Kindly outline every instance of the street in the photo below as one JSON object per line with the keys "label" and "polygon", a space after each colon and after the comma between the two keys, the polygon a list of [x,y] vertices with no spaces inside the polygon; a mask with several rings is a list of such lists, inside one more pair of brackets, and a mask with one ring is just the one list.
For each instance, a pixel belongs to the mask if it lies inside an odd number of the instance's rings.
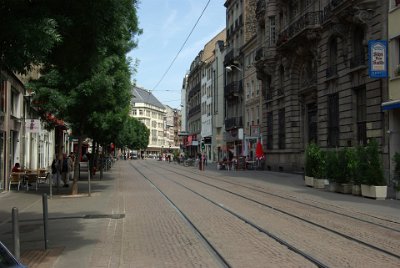
{"label": "street", "polygon": [[302,175],[263,171],[237,171],[217,170],[215,165],[207,165],[204,172],[195,167],[185,167],[177,164],[147,159],[143,160],[119,160],[101,181],[95,176],[92,185],[92,197],[87,197],[87,183],[84,179],[79,183],[80,196],[70,196],[65,188],[49,199],[49,249],[44,252],[41,194],[47,190],[45,185],[40,186],[38,192],[32,190],[0,194],[1,208],[0,212],[1,240],[12,252],[11,207],[18,207],[20,215],[21,251],[22,262],[30,267],[396,267],[400,266],[400,202],[395,200],[377,201],[356,196],[333,193],[304,186]]}

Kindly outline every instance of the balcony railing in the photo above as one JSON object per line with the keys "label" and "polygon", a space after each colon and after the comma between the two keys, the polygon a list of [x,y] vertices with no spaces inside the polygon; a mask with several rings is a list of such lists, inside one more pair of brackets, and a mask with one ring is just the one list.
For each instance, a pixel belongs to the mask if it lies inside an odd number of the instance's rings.
{"label": "balcony railing", "polygon": [[231,49],[225,56],[224,60],[224,64],[225,66],[228,65],[233,64],[235,59],[238,55],[238,50],[236,49]]}
{"label": "balcony railing", "polygon": [[327,19],[332,15],[333,11],[344,3],[348,1],[344,0],[330,0],[326,6],[325,6],[323,11],[324,15],[324,19]]}
{"label": "balcony railing", "polygon": [[188,117],[189,118],[190,118],[195,115],[195,114],[200,113],[201,109],[201,105],[199,104],[189,110]]}
{"label": "balcony railing", "polygon": [[191,89],[190,90],[188,96],[189,99],[193,97],[197,92],[200,92],[201,86],[201,84],[199,83],[195,85],[196,86]]}
{"label": "balcony railing", "polygon": [[357,55],[359,56],[352,57],[350,60],[350,69],[355,68],[357,67],[366,65],[366,63],[364,55]]}
{"label": "balcony railing", "polygon": [[224,89],[224,93],[225,97],[240,96],[240,93],[241,95],[243,91],[242,80],[238,81],[232,82],[226,85]]}
{"label": "balcony railing", "polygon": [[234,117],[228,118],[225,120],[225,129],[227,130],[235,128],[239,128],[243,127],[243,123],[242,116],[238,117]]}
{"label": "balcony railing", "polygon": [[284,30],[280,33],[278,37],[277,44],[279,46],[285,43],[300,33],[309,28],[313,28],[320,25],[322,23],[323,19],[323,15],[322,11],[316,11],[314,12],[310,12],[306,13],[298,19],[292,23]]}

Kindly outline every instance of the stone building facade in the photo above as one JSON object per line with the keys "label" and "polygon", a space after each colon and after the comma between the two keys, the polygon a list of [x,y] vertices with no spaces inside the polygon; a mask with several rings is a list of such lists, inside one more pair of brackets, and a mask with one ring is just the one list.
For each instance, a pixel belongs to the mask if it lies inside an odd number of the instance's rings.
{"label": "stone building facade", "polygon": [[384,162],[388,162],[387,152],[386,117],[381,108],[381,102],[387,98],[387,82],[383,79],[371,79],[368,75],[368,40],[386,39],[387,7],[386,1],[302,0],[295,1],[277,0],[258,0],[256,7],[258,49],[256,55],[257,76],[262,82],[263,108],[262,135],[267,154],[266,167],[271,170],[302,171],[304,163],[303,158],[304,150],[308,143],[315,142],[323,148],[351,147],[364,144],[371,138],[376,138],[381,146]]}

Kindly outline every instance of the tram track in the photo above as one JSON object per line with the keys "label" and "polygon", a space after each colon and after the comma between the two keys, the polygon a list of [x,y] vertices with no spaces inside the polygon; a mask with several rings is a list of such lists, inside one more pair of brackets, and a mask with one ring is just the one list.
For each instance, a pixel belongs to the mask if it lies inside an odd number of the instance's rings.
{"label": "tram track", "polygon": [[[310,255],[295,247],[288,242],[269,232],[251,221],[229,209],[223,205],[217,203],[203,195],[183,185],[172,180],[168,180],[180,186],[197,195],[223,210],[234,216],[258,231],[266,235],[271,238],[275,241],[284,246],[289,250],[299,255],[313,264],[318,267],[323,268],[330,267]],[[202,233],[182,210],[181,211],[168,196],[150,179],[142,172],[136,167],[131,164],[131,165],[138,173],[142,175],[145,180],[154,187],[183,218],[187,223],[201,239],[204,244],[223,267],[232,267],[226,259],[222,255],[217,248],[213,246],[211,242]],[[154,172],[154,168],[152,171]]]}
{"label": "tram track", "polygon": [[[237,186],[253,191],[260,193],[278,198],[284,200],[314,208],[323,211],[331,213],[369,224],[385,229],[398,233],[400,233],[400,222],[393,220],[383,218],[372,215],[366,213],[356,212],[357,214],[361,215],[381,221],[392,225],[397,227],[393,227],[357,217],[355,216],[343,213],[330,209],[324,208],[320,206],[301,201],[290,196],[286,195],[284,196],[277,194],[265,191],[255,187],[250,187],[246,185],[239,183],[233,182],[230,180],[226,180],[218,177],[197,173],[197,175],[222,182],[232,185]],[[165,169],[176,174],[181,175],[193,180],[212,186],[215,185],[210,184],[186,174],[177,172],[176,169],[167,169],[169,168]]]}
{"label": "tram track", "polygon": [[[309,224],[344,238],[362,245],[371,249],[377,251],[395,258],[400,260],[400,255],[361,240],[322,225],[311,221],[280,209],[248,197],[203,181],[193,177],[176,171],[176,169],[172,170],[169,168],[162,167],[166,170],[180,176],[190,179],[208,186],[213,187],[219,190],[244,199],[252,202],[256,204],[273,210]],[[399,230],[397,229],[378,224],[344,214],[339,213],[335,211],[331,211],[323,208],[300,201],[296,200],[289,200],[291,201],[310,206],[314,208],[327,211],[350,218],[354,220],[359,220],[362,222],[381,227],[393,232],[399,232]],[[272,237],[274,237],[274,235],[268,231],[264,230],[249,220],[230,210],[225,207],[223,207],[226,211],[233,214],[245,222],[251,224],[255,228]],[[180,183],[172,179],[171,181],[204,198],[216,205],[222,207],[218,203],[200,194]],[[274,196],[278,198],[285,198],[285,197],[269,193],[258,189],[254,189],[251,187],[246,187],[240,184],[229,182],[224,181],[225,183],[229,183],[238,186],[244,187],[250,190],[254,190],[264,194],[268,194]],[[320,262],[319,264],[317,261],[316,265],[323,267]],[[204,177],[204,173],[202,174],[197,174],[200,175]],[[211,176],[205,176],[206,178]],[[218,180],[222,180],[219,177]],[[393,222],[396,224],[398,222]]]}

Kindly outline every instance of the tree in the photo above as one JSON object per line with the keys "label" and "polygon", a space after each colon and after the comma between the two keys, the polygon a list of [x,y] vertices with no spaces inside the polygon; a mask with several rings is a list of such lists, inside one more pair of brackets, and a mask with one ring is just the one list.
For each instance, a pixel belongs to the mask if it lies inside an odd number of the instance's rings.
{"label": "tree", "polygon": [[49,1],[43,0],[22,1],[20,0],[3,0],[0,4],[0,69],[8,69],[14,72],[25,73],[31,70],[33,66],[45,63],[49,54],[55,45],[59,44],[62,39],[58,28],[58,24],[56,20],[52,15],[47,5]]}
{"label": "tree", "polygon": [[[137,25],[136,8],[136,0],[97,0],[77,1],[62,0],[49,4],[50,11],[57,19],[62,37],[62,42],[53,49],[46,64],[42,68],[42,78],[33,85],[37,91],[37,101],[45,103],[46,112],[52,111],[58,117],[68,122],[79,141],[78,146],[80,151],[83,138],[97,131],[99,135],[109,135],[106,130],[110,130],[110,126],[121,120],[114,116],[116,107],[121,111],[127,111],[130,97],[126,94],[130,90],[129,68],[127,68],[126,53],[137,45],[132,37],[141,32]],[[72,190],[72,194],[77,194],[77,178],[78,170],[76,166]],[[106,140],[105,136],[100,138]]]}

